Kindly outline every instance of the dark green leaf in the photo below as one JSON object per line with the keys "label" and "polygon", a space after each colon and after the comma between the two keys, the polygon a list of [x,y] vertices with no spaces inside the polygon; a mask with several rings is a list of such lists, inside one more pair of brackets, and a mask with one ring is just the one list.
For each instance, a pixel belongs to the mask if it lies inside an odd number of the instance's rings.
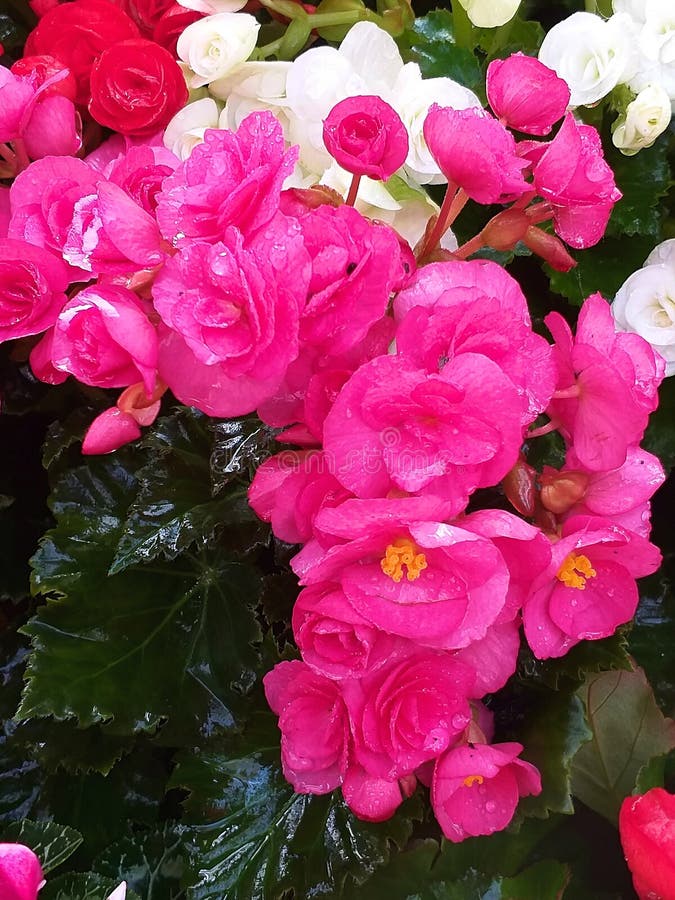
{"label": "dark green leaf", "polygon": [[505,58],[516,52],[521,52],[527,55],[536,56],[545,36],[545,31],[537,21],[528,21],[516,16],[500,28],[484,29],[477,29],[479,44],[485,51],[489,59],[500,58]]}
{"label": "dark green leaf", "polygon": [[69,827],[52,822],[37,822],[27,819],[7,825],[0,833],[3,842],[14,842],[23,844],[31,848],[39,858],[43,872],[47,874],[59,866],[73,854],[83,841],[82,835],[77,831]]}
{"label": "dark green leaf", "polygon": [[210,458],[211,477],[214,494],[236,477],[244,477],[251,480],[258,465],[273,453],[279,451],[279,446],[274,437],[275,431],[255,417],[215,422],[209,426],[215,437]]}
{"label": "dark green leaf", "polygon": [[163,828],[155,830],[135,830],[106,849],[93,865],[96,871],[119,882],[123,880],[140,896],[154,900],[177,900],[183,893],[180,883],[184,867],[182,829],[167,822]]}
{"label": "dark green leaf", "polygon": [[656,411],[651,414],[648,427],[643,442],[644,448],[658,456],[668,473],[675,465],[675,378],[664,379],[659,389],[659,405]]}
{"label": "dark green leaf", "polygon": [[209,463],[214,447],[213,435],[207,428],[208,418],[195,410],[184,409],[169,417],[162,419],[143,442],[148,451],[147,463],[138,471],[139,492],[130,509],[110,570],[110,575],[120,572],[130,565],[150,561],[159,556],[171,559],[195,543],[203,545],[218,526],[225,524],[241,527],[247,524],[257,525],[257,519],[248,505],[244,486],[226,491],[214,497]]}
{"label": "dark green leaf", "polygon": [[664,787],[665,783],[665,769],[668,754],[660,756],[656,756],[640,768],[636,777],[634,793],[639,794],[645,793],[651,789],[657,787]]}
{"label": "dark green leaf", "polygon": [[[77,872],[60,876],[54,879],[50,879],[40,893],[40,900],[105,900],[112,891],[117,887],[120,883],[93,873],[83,873]],[[131,891],[127,891],[126,900],[139,900],[138,895]]]}
{"label": "dark green leaf", "polygon": [[594,641],[582,641],[561,658],[542,661],[537,659],[527,647],[522,647],[519,659],[519,675],[523,678],[535,680],[554,690],[567,686],[581,684],[589,673],[620,669],[631,670],[632,664],[627,649],[626,629],[619,629],[615,634],[605,639]]}
{"label": "dark green leaf", "polygon": [[502,884],[502,894],[503,900],[561,900],[570,879],[570,871],[566,866],[558,862],[547,860],[538,863],[514,878],[505,879]]}
{"label": "dark green leaf", "polygon": [[657,706],[650,686],[642,670],[631,671],[608,672],[590,676],[578,692],[587,710],[588,721],[592,731],[592,740],[579,750],[573,762],[573,790],[575,795],[587,805],[611,821],[615,821],[622,800],[632,793],[639,771],[653,756],[665,753],[675,746],[675,723],[664,718]]}
{"label": "dark green leaf", "polygon": [[591,734],[586,724],[583,705],[579,697],[569,691],[527,690],[517,697],[517,705],[500,709],[498,721],[504,722],[504,737],[520,741],[525,747],[522,756],[538,768],[542,777],[542,793],[536,797],[526,797],[520,800],[517,815],[547,818],[551,812],[570,813],[574,811],[571,794],[571,767],[572,761],[582,744],[591,738]]}
{"label": "dark green leaf", "polygon": [[556,272],[546,266],[552,290],[568,299],[579,307],[587,297],[598,291],[607,299],[611,301],[625,280],[634,272],[641,267],[654,246],[654,239],[640,235],[627,240],[624,238],[606,237],[595,247],[572,254],[577,260],[577,266],[568,273]]}
{"label": "dark green leaf", "polygon": [[480,64],[474,55],[465,48],[457,46],[455,42],[452,15],[449,11],[439,9],[421,18],[417,18],[412,28],[406,35],[409,42],[408,58],[419,65],[424,78],[441,77],[448,77],[478,92],[484,93],[484,83]]}
{"label": "dark green leaf", "polygon": [[354,818],[337,792],[325,796],[297,795],[281,774],[279,763],[279,734],[272,714],[261,714],[240,738],[222,739],[193,754],[181,756],[172,784],[191,790],[187,803],[188,821],[193,827],[194,849],[189,863],[191,900],[272,900],[293,889],[298,900],[311,897],[329,896],[338,891],[348,872],[360,883],[389,858],[391,841],[402,847],[411,833],[410,812],[418,810],[416,801],[407,801],[402,811],[386,822],[373,825]]}
{"label": "dark green leaf", "polygon": [[[613,147],[606,148],[606,158],[614,172],[617,185],[624,195],[614,208],[608,228],[609,236],[628,235],[649,238],[652,246],[659,241],[663,211],[661,200],[671,185],[671,174],[667,159],[668,140],[658,140],[653,147],[641,151],[636,156],[626,157]],[[623,240],[623,246],[628,250],[632,242]],[[636,268],[642,265],[643,259]]]}
{"label": "dark green leaf", "polygon": [[675,657],[673,653],[675,638],[675,592],[673,588],[673,577],[675,573],[675,559],[673,555],[672,512],[672,494],[675,484],[671,479],[658,494],[654,503],[654,517],[655,531],[651,539],[668,552],[661,569],[654,575],[640,582],[641,597],[630,637],[630,650],[639,664],[645,671],[659,703],[665,714],[675,717]]}
{"label": "dark green leaf", "polygon": [[247,603],[258,595],[259,582],[249,569],[213,551],[175,564],[149,565],[110,577],[106,575],[136,480],[117,458],[90,460],[86,466],[66,473],[53,490],[52,505],[58,524],[48,533],[33,561],[35,588],[53,597],[23,629],[34,641],[27,672],[28,682],[20,709],[20,717],[52,715],[59,719],[75,716],[83,727],[114,718],[118,734],[156,728],[164,718],[175,714],[209,731],[218,723],[232,725],[233,710],[245,707],[247,694],[255,681],[259,656],[251,644],[260,639],[260,629]]}

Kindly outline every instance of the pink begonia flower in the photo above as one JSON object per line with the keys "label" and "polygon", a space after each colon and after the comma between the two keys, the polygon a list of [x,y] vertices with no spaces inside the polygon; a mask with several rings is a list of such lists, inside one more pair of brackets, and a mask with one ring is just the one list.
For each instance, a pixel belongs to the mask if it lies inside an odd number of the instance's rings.
{"label": "pink begonia flower", "polygon": [[497,264],[486,260],[434,262],[421,268],[394,300],[394,312],[398,325],[396,343],[399,354],[408,357],[431,373],[441,370],[448,360],[463,352],[480,353],[494,361],[509,378],[523,398],[523,425],[531,422],[546,408],[555,387],[556,370],[551,357],[551,347],[545,339],[533,332],[527,302],[518,282]]}
{"label": "pink begonia flower", "polygon": [[104,411],[91,424],[85,436],[82,446],[82,454],[87,455],[96,455],[110,453],[124,445],[138,439],[142,434],[138,423],[132,415],[122,411],[115,406]]}
{"label": "pink begonia flower", "polygon": [[303,589],[299,594],[293,610],[292,623],[295,640],[305,662],[314,669],[328,677],[336,679],[358,678],[374,672],[404,652],[409,643],[374,626],[356,611],[340,587],[329,583],[321,583]]}
{"label": "pink begonia flower", "polygon": [[71,99],[60,94],[50,93],[51,84],[68,77],[68,70],[61,66],[62,72],[52,76],[41,85],[36,76],[16,74],[3,67],[0,73],[0,142],[23,140],[26,152],[31,159],[38,159],[50,155],[73,155],[81,148],[80,121]]}
{"label": "pink begonia flower", "polygon": [[[541,498],[544,506],[558,515],[569,517],[575,515],[596,515],[605,517],[645,537],[649,537],[650,530],[649,519],[650,505],[648,501],[665,480],[665,472],[658,458],[638,447],[629,447],[625,463],[617,469],[596,472],[586,470],[571,449],[568,453],[564,467],[559,471],[545,467],[542,474]],[[570,488],[570,481],[576,489]]]}
{"label": "pink begonia flower", "polygon": [[[317,446],[323,442],[323,423],[341,389],[352,374],[364,363],[387,352],[395,335],[395,324],[390,316],[384,315],[372,325],[363,339],[345,353],[336,355],[319,351],[307,344],[301,344],[298,358],[291,363],[279,388],[272,398],[260,405],[257,411],[261,419],[274,427],[298,425],[278,437],[305,446]],[[300,438],[300,430],[304,431],[304,438]]]}
{"label": "pink begonia flower", "polygon": [[338,683],[315,672],[302,661],[283,661],[262,678],[266,697],[271,708],[279,717],[278,725],[281,732],[281,757],[284,776],[298,793],[325,794],[340,786],[347,768],[350,737],[349,717]]}
{"label": "pink begonia flower", "polygon": [[74,205],[72,222],[68,231],[63,249],[63,256],[70,264],[94,275],[127,275],[143,269],[150,269],[159,265],[166,256],[162,248],[162,239],[155,219],[140,206],[132,200],[122,188],[110,182],[100,181],[94,192],[81,198]]}
{"label": "pink begonia flower", "polygon": [[344,683],[343,688],[353,734],[353,757],[369,774],[377,778],[394,779],[411,774],[422,764],[437,757],[457,740],[472,719],[467,697],[472,693],[475,671],[450,655],[415,649],[406,659],[392,662],[371,675]]}
{"label": "pink begonia flower", "polygon": [[384,181],[394,174],[405,162],[408,154],[409,144],[408,132],[397,112],[387,103],[378,96],[351,96],[337,103],[332,109],[323,123],[323,141],[329,153],[343,169],[355,175],[368,177]]}
{"label": "pink begonia flower", "polygon": [[106,166],[103,173],[106,179],[121,187],[147,214],[154,215],[158,200],[158,195],[165,179],[175,171],[180,164],[180,160],[173,153],[162,146],[158,147],[151,144],[130,145],[123,154]]}
{"label": "pink begonia flower", "polygon": [[520,619],[517,617],[507,622],[498,622],[490,626],[483,638],[472,642],[465,648],[456,652],[455,658],[473,669],[476,674],[474,686],[470,696],[478,698],[500,690],[515,672],[520,646]]}
{"label": "pink begonia flower", "polygon": [[227,227],[232,225],[248,235],[259,229],[271,220],[278,209],[281,187],[286,177],[292,173],[298,156],[297,147],[286,151],[282,127],[271,112],[252,112],[243,120],[236,133],[226,130],[206,130],[204,140],[165,182],[158,197],[157,218],[164,236],[179,248],[196,239],[214,243],[222,239]]}
{"label": "pink begonia flower", "polygon": [[461,512],[474,488],[496,484],[515,464],[521,443],[522,402],[510,380],[491,359],[475,353],[461,353],[449,361],[438,374],[429,375],[404,357],[382,356],[361,367],[343,387],[324,423],[324,446],[339,481],[357,496],[365,498],[383,496],[391,489],[442,496],[452,503],[452,514]]}
{"label": "pink begonia flower", "polygon": [[619,830],[621,842],[627,863],[632,875],[634,888],[640,900],[675,900],[675,795],[660,787],[654,787],[642,795],[625,797],[619,812]]}
{"label": "pink begonia flower", "polygon": [[214,416],[245,415],[276,391],[290,362],[298,355],[298,317],[306,298],[310,272],[310,264],[297,223],[280,215],[243,248],[243,236],[233,228],[227,230],[224,241],[217,244],[195,243],[187,246],[167,262],[154,283],[153,294],[156,309],[168,327],[160,330],[159,374],[180,401]]}
{"label": "pink begonia flower", "polygon": [[[49,250],[61,256],[72,221],[75,204],[83,197],[94,192],[100,176],[81,160],[69,157],[48,157],[33,163],[16,178],[10,189],[10,197],[12,214],[9,227],[9,236],[22,239]],[[87,280],[92,276],[78,268],[71,268],[71,281]]]}
{"label": "pink begonia flower", "polygon": [[35,95],[35,89],[30,80],[14,74],[7,68],[3,66],[0,70],[0,142],[9,142],[21,136],[21,126],[25,110]]}
{"label": "pink begonia flower", "polygon": [[635,579],[653,573],[661,563],[660,550],[645,539],[607,520],[598,517],[576,516],[563,523],[561,540],[552,545],[551,564],[535,580],[524,606],[523,617],[526,638],[535,655],[541,659],[561,656],[581,640],[596,640],[612,635],[618,627],[631,619],[635,613],[639,597]]}
{"label": "pink begonia flower", "polygon": [[69,281],[66,265],[49,252],[24,241],[5,238],[0,240],[0,342],[15,338],[38,334],[53,325],[66,300],[65,290]]}
{"label": "pink begonia flower", "polygon": [[513,742],[492,745],[482,744],[468,745],[452,748],[439,757],[435,767],[431,791],[431,800],[434,813],[446,838],[456,844],[467,838],[490,834],[505,829],[512,819],[521,796],[538,795],[542,790],[540,774],[532,764],[518,758],[523,749],[521,744]]}
{"label": "pink begonia flower", "polygon": [[549,134],[553,125],[563,117],[570,100],[570,89],[564,80],[535,57],[527,56],[519,52],[503,60],[493,60],[487,68],[486,85],[488,100],[496,116],[510,127],[518,131],[535,135]]}
{"label": "pink begonia flower", "polygon": [[12,64],[11,69],[13,74],[26,77],[28,76],[37,89],[49,82],[46,86],[46,93],[61,95],[73,101],[75,100],[77,86],[75,78],[68,68],[61,62],[53,56],[43,54],[39,55],[23,56]]}
{"label": "pink begonia flower", "polygon": [[11,217],[10,194],[10,188],[5,186],[0,186],[0,238],[4,238],[8,236],[9,223]]}
{"label": "pink begonia flower", "polygon": [[384,821],[392,816],[405,797],[411,796],[415,789],[417,781],[414,775],[409,775],[399,779],[382,779],[369,775],[360,765],[352,763],[346,773],[342,785],[342,791],[346,804],[359,819],[372,822]]}
{"label": "pink begonia flower", "polygon": [[0,895],[3,900],[37,900],[38,892],[44,883],[43,875],[39,859],[31,849],[24,845],[16,843],[0,843]]}
{"label": "pink begonia flower", "polygon": [[481,108],[458,110],[433,104],[425,120],[423,130],[425,140],[434,159],[449,182],[463,189],[470,198],[481,204],[503,203],[516,199],[530,189],[522,174],[528,163],[517,155],[515,140],[502,124]]}
{"label": "pink begonia flower", "polygon": [[557,391],[546,412],[559,427],[568,444],[572,445],[579,461],[590,471],[607,471],[623,466],[628,448],[641,440],[649,415],[658,402],[658,386],[663,378],[665,363],[642,338],[635,334],[617,333],[609,305],[598,293],[586,300],[580,312],[575,339],[564,317],[555,312],[548,315],[545,321],[555,340],[554,357],[558,370]]}
{"label": "pink begonia flower", "polygon": [[484,637],[490,625],[496,621],[505,606],[509,584],[509,572],[503,557],[493,542],[458,526],[423,517],[440,513],[438,503],[425,497],[408,499],[350,500],[337,507],[323,509],[317,517],[317,526],[339,542],[327,550],[311,541],[290,563],[304,586],[328,581],[339,584],[355,610],[376,627],[426,646],[444,649],[458,649]]}
{"label": "pink begonia flower", "polygon": [[572,113],[568,113],[558,133],[548,145],[538,145],[533,166],[534,186],[538,194],[552,206],[554,230],[567,244],[578,249],[590,248],[603,237],[614,204],[623,196],[616,186],[612,170],[605,161],[599,134],[594,127],[578,123]]}
{"label": "pink begonia flower", "polygon": [[88,286],[67,302],[61,311],[54,327],[51,352],[53,365],[59,370],[71,374],[82,383],[103,388],[124,387],[142,380],[149,394],[155,387],[158,357],[157,333],[137,296],[126,288],[103,284]]}
{"label": "pink begonia flower", "polygon": [[533,581],[550,563],[551,555],[550,542],[538,527],[529,524],[521,518],[503,510],[491,509],[482,509],[463,517],[458,523],[464,528],[492,541],[499,550],[509,570],[510,580],[506,604],[496,622],[511,622],[521,608]]}
{"label": "pink begonia flower", "polygon": [[55,368],[52,359],[52,348],[54,333],[54,328],[50,327],[44,334],[31,350],[29,358],[31,369],[36,378],[46,383],[54,385],[63,383],[68,377],[68,373]]}
{"label": "pink begonia flower", "polygon": [[371,326],[385,314],[391,293],[398,288],[404,276],[403,266],[398,239],[394,231],[385,225],[372,222],[350,206],[322,206],[299,219],[306,248],[312,260],[312,272],[307,303],[302,313],[300,328],[301,343],[323,353],[341,354],[356,346],[365,336]]}
{"label": "pink begonia flower", "polygon": [[321,451],[301,451],[276,454],[259,465],[248,491],[249,504],[263,521],[270,522],[275,536],[288,543],[306,543],[313,535],[314,520],[320,509],[326,506],[337,506],[352,495],[337,480],[330,470],[329,461]]}

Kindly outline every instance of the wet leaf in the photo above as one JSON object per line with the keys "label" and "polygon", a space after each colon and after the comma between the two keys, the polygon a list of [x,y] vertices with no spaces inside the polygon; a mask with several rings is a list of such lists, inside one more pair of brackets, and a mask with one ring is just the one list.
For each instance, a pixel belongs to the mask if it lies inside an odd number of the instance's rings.
{"label": "wet leaf", "polygon": [[655,756],[663,754],[675,747],[675,722],[664,717],[656,704],[652,690],[643,671],[638,669],[634,671],[607,672],[590,676],[579,691],[579,697],[583,700],[593,739],[580,749],[573,762],[573,790],[575,795],[592,809],[614,822],[623,799],[632,793],[641,768]]}
{"label": "wet leaf", "polygon": [[389,858],[393,843],[403,846],[411,833],[410,814],[418,815],[418,803],[413,797],[391,820],[373,825],[354,818],[337,792],[324,796],[296,794],[281,774],[279,760],[279,735],[273,715],[261,713],[243,735],[236,738],[222,738],[193,754],[182,754],[171,783],[191,791],[185,807],[194,845],[187,868],[190,900],[273,900],[291,889],[298,900],[337,895],[348,872],[360,883]]}
{"label": "wet leaf", "polygon": [[83,841],[83,836],[77,831],[69,827],[52,822],[36,822],[29,819],[24,819],[5,827],[0,833],[0,839],[4,842],[13,842],[23,844],[31,848],[40,860],[43,873],[47,874],[67,860],[77,849]]}

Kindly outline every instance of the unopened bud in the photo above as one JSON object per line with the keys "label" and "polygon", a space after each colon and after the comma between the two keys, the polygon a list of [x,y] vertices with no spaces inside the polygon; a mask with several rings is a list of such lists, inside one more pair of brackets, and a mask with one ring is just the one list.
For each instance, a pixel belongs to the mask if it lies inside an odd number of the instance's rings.
{"label": "unopened bud", "polygon": [[582,499],[585,494],[588,484],[588,477],[585,473],[572,471],[562,472],[546,467],[541,477],[542,488],[540,492],[541,502],[546,509],[557,515],[561,515],[567,512]]}
{"label": "unopened bud", "polygon": [[554,235],[545,232],[534,226],[529,226],[522,241],[532,252],[540,256],[556,271],[566,272],[575,267],[577,263],[567,250],[562,242]]}

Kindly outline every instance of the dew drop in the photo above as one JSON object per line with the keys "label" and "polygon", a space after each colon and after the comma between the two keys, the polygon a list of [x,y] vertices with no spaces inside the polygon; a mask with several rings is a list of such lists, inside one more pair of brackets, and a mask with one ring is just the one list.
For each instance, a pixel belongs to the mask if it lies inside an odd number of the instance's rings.
{"label": "dew drop", "polygon": [[488,814],[491,814],[495,812],[496,808],[496,803],[492,801],[488,801],[485,805],[485,809]]}

